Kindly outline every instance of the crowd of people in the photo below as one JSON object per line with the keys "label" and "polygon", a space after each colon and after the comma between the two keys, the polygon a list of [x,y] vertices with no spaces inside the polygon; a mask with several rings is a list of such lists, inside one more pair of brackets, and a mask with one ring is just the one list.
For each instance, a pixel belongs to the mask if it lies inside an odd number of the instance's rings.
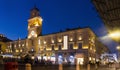
{"label": "crowd of people", "polygon": [[20,64],[24,64],[28,63],[33,64],[42,64],[40,65],[52,64],[52,61],[48,60],[47,61],[43,59],[39,60],[37,59],[39,58],[31,59],[30,57],[20,58],[22,59],[14,58],[8,58],[8,57],[3,59],[2,55],[1,57],[0,55],[0,64],[3,64],[9,62],[16,62]]}

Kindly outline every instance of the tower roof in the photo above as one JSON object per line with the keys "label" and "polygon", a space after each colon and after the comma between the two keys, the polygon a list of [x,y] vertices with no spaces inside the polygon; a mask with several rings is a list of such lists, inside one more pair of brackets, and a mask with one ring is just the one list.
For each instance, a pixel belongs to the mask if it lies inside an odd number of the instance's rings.
{"label": "tower roof", "polygon": [[33,6],[35,7],[30,10],[31,14],[30,13],[30,18],[33,18],[39,16],[39,9],[35,6]]}
{"label": "tower roof", "polygon": [[32,11],[34,10],[39,11],[39,9],[35,6],[33,6],[35,7],[30,10]]}

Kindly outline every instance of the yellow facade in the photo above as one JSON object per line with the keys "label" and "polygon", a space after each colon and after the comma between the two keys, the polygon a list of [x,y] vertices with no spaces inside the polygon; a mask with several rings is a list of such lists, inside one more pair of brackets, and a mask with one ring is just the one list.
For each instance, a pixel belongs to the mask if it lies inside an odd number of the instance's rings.
{"label": "yellow facade", "polygon": [[0,46],[1,52],[0,53],[3,52],[5,52],[7,47],[7,46],[4,42],[0,42],[0,44],[1,48]]}

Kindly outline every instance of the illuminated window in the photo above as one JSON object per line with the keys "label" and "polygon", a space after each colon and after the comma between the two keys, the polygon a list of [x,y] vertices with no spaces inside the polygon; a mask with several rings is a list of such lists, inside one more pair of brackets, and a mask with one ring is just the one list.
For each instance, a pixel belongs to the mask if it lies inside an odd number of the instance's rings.
{"label": "illuminated window", "polygon": [[26,43],[26,46],[28,46],[28,40]]}
{"label": "illuminated window", "polygon": [[52,43],[54,43],[54,40],[52,40]]}
{"label": "illuminated window", "polygon": [[63,39],[64,37],[63,42],[63,47],[64,45],[63,49],[68,49],[68,36],[64,36]]}
{"label": "illuminated window", "polygon": [[12,50],[9,51],[12,52]]}
{"label": "illuminated window", "polygon": [[19,50],[16,50],[16,52],[19,52]]}
{"label": "illuminated window", "polygon": [[16,48],[16,45],[13,46]]}
{"label": "illuminated window", "polygon": [[73,41],[73,38],[70,38],[70,41]]}
{"label": "illuminated window", "polygon": [[34,51],[33,47],[31,50],[32,51]]}
{"label": "illuminated window", "polygon": [[6,52],[8,52],[8,49],[6,49]]}
{"label": "illuminated window", "polygon": [[44,41],[44,44],[46,44],[46,41]]}
{"label": "illuminated window", "polygon": [[33,56],[31,58],[33,61],[35,57]]}
{"label": "illuminated window", "polygon": [[93,51],[96,52],[95,48]]}
{"label": "illuminated window", "polygon": [[40,40],[39,38],[38,43],[40,46]]}
{"label": "illuminated window", "polygon": [[24,44],[21,45],[24,46]]}
{"label": "illuminated window", "polygon": [[19,46],[20,48],[20,43]]}
{"label": "illuminated window", "polygon": [[92,46],[90,46],[90,50],[92,50]]}
{"label": "illuminated window", "polygon": [[58,42],[62,42],[62,39],[58,39]]}
{"label": "illuminated window", "polygon": [[89,61],[91,61],[91,57],[89,57]]}
{"label": "illuminated window", "polygon": [[11,43],[9,47],[11,48]]}
{"label": "illuminated window", "polygon": [[79,36],[78,40],[82,40],[82,38],[83,37]]}
{"label": "illuminated window", "polygon": [[8,51],[9,52],[10,52],[9,48]]}
{"label": "illuminated window", "polygon": [[23,52],[21,48],[20,52]]}

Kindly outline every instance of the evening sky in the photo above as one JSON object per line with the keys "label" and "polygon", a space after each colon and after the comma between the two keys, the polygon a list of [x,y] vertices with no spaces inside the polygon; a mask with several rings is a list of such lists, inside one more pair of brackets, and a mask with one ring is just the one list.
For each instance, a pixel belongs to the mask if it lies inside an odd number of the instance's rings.
{"label": "evening sky", "polygon": [[64,30],[63,31],[67,28],[71,28],[82,27],[80,28],[86,27],[90,27],[95,33],[102,41],[104,43],[111,49],[113,53],[115,50],[115,43],[109,39],[108,38],[106,39],[105,37],[107,33],[106,29],[96,10],[91,1],[92,0],[0,0],[0,33],[5,35],[7,37],[13,40],[15,40],[19,38],[23,38],[27,37],[27,24],[28,24],[27,20],[29,19],[30,15],[30,11],[36,4],[36,6],[40,11],[40,16],[41,16],[43,20],[42,33],[44,34],[48,34],[56,32],[59,32],[60,30]]}

